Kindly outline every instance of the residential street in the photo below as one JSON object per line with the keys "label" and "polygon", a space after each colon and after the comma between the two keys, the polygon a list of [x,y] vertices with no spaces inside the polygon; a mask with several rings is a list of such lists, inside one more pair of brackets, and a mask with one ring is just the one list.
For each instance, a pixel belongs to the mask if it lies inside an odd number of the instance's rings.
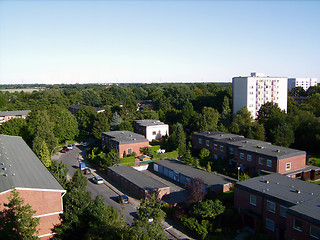
{"label": "residential street", "polygon": [[[136,209],[139,205],[139,201],[135,199],[130,197],[130,204],[119,204],[116,199],[119,194],[123,194],[122,192],[106,180],[106,176],[102,173],[97,171],[91,167],[92,174],[87,175],[88,181],[87,190],[92,193],[92,197],[96,197],[99,194],[103,196],[106,205],[110,205],[121,211],[127,224],[131,225],[133,222],[133,218],[132,213],[138,211]],[[67,164],[69,170],[68,173],[68,179],[70,179],[74,173],[79,167],[79,161],[83,158],[85,154],[86,148],[80,145],[76,145],[73,149],[68,152],[64,153],[58,153],[51,157],[53,160],[62,161]],[[192,239],[175,228],[172,227],[172,224],[175,225],[175,223],[170,221],[170,225],[167,221],[163,222],[163,226],[166,232],[168,239]],[[104,179],[104,184],[99,185],[92,182],[92,177],[98,175]],[[89,167],[91,166],[86,161],[86,166]]]}

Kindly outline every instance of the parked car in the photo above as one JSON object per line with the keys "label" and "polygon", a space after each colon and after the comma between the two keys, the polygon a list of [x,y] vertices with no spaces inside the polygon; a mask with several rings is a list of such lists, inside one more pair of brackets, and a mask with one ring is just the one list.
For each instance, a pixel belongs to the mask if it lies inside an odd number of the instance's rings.
{"label": "parked car", "polygon": [[64,149],[60,149],[62,150],[59,152],[64,153],[65,153],[69,151],[70,150],[66,148],[62,148]]}
{"label": "parked car", "polygon": [[96,177],[92,177],[94,178],[92,179],[94,183],[99,184],[103,184],[103,179],[101,177],[97,176],[94,176]]}
{"label": "parked car", "polygon": [[[137,212],[134,212],[130,213],[133,217],[138,219],[139,217],[140,219],[139,213]],[[146,220],[150,223],[153,222],[153,218],[148,218],[148,220]],[[149,214],[147,212],[146,216],[148,217]]]}
{"label": "parked car", "polygon": [[67,147],[67,149],[72,150],[73,148],[72,144],[68,144]]}
{"label": "parked car", "polygon": [[91,170],[89,168],[85,168],[87,169],[84,169],[84,174],[89,175],[87,174],[91,174]]}
{"label": "parked car", "polygon": [[119,195],[118,198],[118,202],[120,203],[124,203],[128,204],[129,202],[129,197],[125,195]]}

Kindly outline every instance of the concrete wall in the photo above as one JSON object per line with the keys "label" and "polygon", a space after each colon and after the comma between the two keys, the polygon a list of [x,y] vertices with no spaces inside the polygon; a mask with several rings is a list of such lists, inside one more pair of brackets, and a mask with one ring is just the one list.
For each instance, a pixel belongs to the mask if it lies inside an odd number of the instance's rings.
{"label": "concrete wall", "polygon": [[233,99],[233,114],[236,114],[239,110],[245,106],[247,106],[247,93],[248,95],[247,88],[247,77],[236,77],[232,79],[232,83]]}

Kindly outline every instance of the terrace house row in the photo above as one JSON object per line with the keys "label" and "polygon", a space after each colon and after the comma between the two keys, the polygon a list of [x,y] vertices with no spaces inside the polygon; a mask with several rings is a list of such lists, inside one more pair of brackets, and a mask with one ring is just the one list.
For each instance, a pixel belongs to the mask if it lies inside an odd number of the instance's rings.
{"label": "terrace house row", "polygon": [[125,155],[129,155],[133,153],[134,151],[138,156],[140,152],[140,148],[147,147],[149,146],[149,141],[143,136],[139,134],[128,131],[111,131],[109,132],[103,132],[102,135],[102,146],[105,147],[110,150],[113,149],[117,150],[119,153],[120,158],[123,158],[125,152]]}
{"label": "terrace house row", "polygon": [[252,175],[257,174],[261,175],[274,172],[287,175],[294,178],[296,177],[303,178],[306,180],[320,177],[318,174],[320,168],[312,166],[306,166],[306,152],[304,151],[272,145],[271,143],[246,138],[242,136],[228,133],[218,132],[203,132],[201,133],[197,133],[192,136],[193,147],[200,149],[205,148],[209,150],[213,158],[216,159],[220,158],[229,160],[230,162],[234,162],[238,167]]}
{"label": "terrace house row", "polygon": [[234,195],[234,201],[235,207],[240,214],[243,225],[257,231],[263,231],[270,234],[274,239],[283,239],[287,240],[298,239],[309,240],[320,239],[320,188],[316,184],[310,183],[296,179],[290,178],[280,174],[275,173],[269,175],[252,178],[248,180],[236,183]]}
{"label": "terrace house row", "polygon": [[0,125],[5,122],[9,121],[10,119],[21,118],[25,119],[29,114],[32,111],[30,110],[20,110],[16,111],[1,111],[0,114]]}

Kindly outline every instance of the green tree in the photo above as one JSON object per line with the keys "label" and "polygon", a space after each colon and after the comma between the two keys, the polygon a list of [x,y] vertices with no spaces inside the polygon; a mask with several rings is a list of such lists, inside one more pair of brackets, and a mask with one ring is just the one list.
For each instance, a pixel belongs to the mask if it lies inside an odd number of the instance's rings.
{"label": "green tree", "polygon": [[134,130],[133,127],[132,123],[128,121],[122,121],[119,126],[119,130],[123,130],[132,131]]}
{"label": "green tree", "polygon": [[81,106],[78,110],[76,114],[76,117],[79,127],[80,130],[88,132],[91,132],[93,127],[94,122],[97,116],[97,113],[95,108],[93,107],[85,106]]}
{"label": "green tree", "polygon": [[182,108],[181,115],[181,119],[183,126],[187,127],[190,126],[191,120],[192,120],[195,113],[192,103],[188,100],[187,100],[183,106]]}
{"label": "green tree", "polygon": [[208,163],[210,154],[210,151],[208,149],[204,148],[202,148],[199,155],[200,161],[202,166],[204,166]]}
{"label": "green tree", "polygon": [[215,201],[209,199],[209,200],[197,202],[198,203],[194,204],[192,209],[191,212],[192,215],[198,218],[214,218],[218,215],[224,212],[225,208],[220,200],[216,199]]}
{"label": "green tree", "polygon": [[50,116],[51,120],[54,124],[53,132],[55,137],[57,137],[59,142],[63,142],[67,140],[73,140],[79,134],[78,123],[76,118],[72,115],[70,111],[63,107],[57,106],[58,105],[53,105],[49,107],[47,111]]}
{"label": "green tree", "polygon": [[271,134],[273,137],[273,144],[285,147],[289,147],[292,143],[294,143],[295,138],[294,137],[294,132],[293,128],[290,123],[281,123],[273,129],[271,130]]}
{"label": "green tree", "polygon": [[13,189],[9,198],[8,197],[9,202],[4,204],[4,209],[0,213],[0,239],[22,239],[20,240],[29,239],[38,239],[38,237],[34,236],[37,232],[36,228],[39,223],[39,218],[34,218],[33,215],[37,212],[33,210],[29,204],[24,205],[24,200],[20,197],[18,192],[14,189]]}
{"label": "green tree", "polygon": [[26,120],[21,118],[15,118],[3,123],[4,124],[0,125],[0,133],[2,134],[16,136],[23,136],[26,125]]}
{"label": "green tree", "polygon": [[111,130],[118,130],[120,126],[121,122],[122,124],[122,119],[118,113],[116,112],[115,112],[112,117],[111,120],[110,124]]}
{"label": "green tree", "polygon": [[48,169],[51,165],[51,157],[49,151],[45,142],[46,141],[42,141],[39,149],[39,156],[38,156],[39,158]]}
{"label": "green tree", "polygon": [[101,113],[102,114],[98,114],[96,119],[95,120],[93,124],[93,127],[92,132],[95,138],[97,139],[101,139],[102,135],[102,132],[105,132],[110,131],[110,125],[107,116],[105,114]]}
{"label": "green tree", "polygon": [[230,104],[228,96],[224,96],[224,99],[222,105],[222,111],[219,119],[220,123],[227,127],[229,127],[232,121],[232,114],[230,106]]}
{"label": "green tree", "polygon": [[171,135],[169,136],[167,146],[168,149],[166,150],[170,151],[173,150],[178,149],[178,153],[181,155],[185,153],[186,151],[186,137],[183,128],[182,124],[178,123],[176,123],[173,127],[173,131]]}
{"label": "green tree", "polygon": [[66,164],[61,161],[60,162],[56,161],[52,161],[51,164],[51,165],[49,168],[49,170],[55,177],[65,189],[68,182],[67,178],[68,168]]}

